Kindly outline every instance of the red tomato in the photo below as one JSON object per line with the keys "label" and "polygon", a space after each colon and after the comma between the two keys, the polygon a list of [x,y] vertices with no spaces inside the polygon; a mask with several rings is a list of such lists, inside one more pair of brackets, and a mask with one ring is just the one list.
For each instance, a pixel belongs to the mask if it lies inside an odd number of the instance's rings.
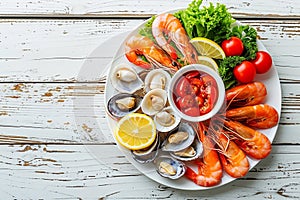
{"label": "red tomato", "polygon": [[196,105],[197,105],[196,99],[195,99],[193,95],[187,95],[183,97],[182,97],[177,100],[178,101],[178,105],[179,109],[182,109],[180,110],[187,108],[192,107]]}
{"label": "red tomato", "polygon": [[200,115],[200,112],[198,107],[190,107],[186,109],[183,111],[186,115],[187,115],[195,117]]}
{"label": "red tomato", "polygon": [[256,74],[256,70],[254,65],[251,62],[247,61],[243,61],[241,64],[236,66],[233,71],[235,78],[241,83],[247,83],[252,82]]}
{"label": "red tomato", "polygon": [[256,72],[259,74],[265,73],[270,70],[270,69],[272,65],[272,59],[270,55],[266,52],[262,51],[258,51],[256,54],[256,58],[252,61],[251,61],[254,65],[256,69]]}
{"label": "red tomato", "polygon": [[188,79],[194,78],[200,75],[200,72],[198,71],[193,71],[191,72],[190,72],[184,76]]}
{"label": "red tomato", "polygon": [[243,43],[241,39],[237,37],[232,37],[228,40],[224,40],[221,45],[221,46],[223,50],[227,57],[228,56],[239,56],[243,53],[244,49],[244,47]]}
{"label": "red tomato", "polygon": [[196,96],[195,98],[196,102],[200,108],[203,104],[204,102],[204,101],[203,97],[199,96]]}
{"label": "red tomato", "polygon": [[211,111],[213,106],[211,102],[207,99],[206,103],[205,101],[204,104],[200,109],[200,114],[203,115]]}
{"label": "red tomato", "polygon": [[191,93],[193,89],[189,82],[187,78],[183,77],[181,77],[177,83],[175,87],[175,91],[177,96],[183,97],[186,96],[186,95]]}
{"label": "red tomato", "polygon": [[200,89],[203,85],[203,81],[197,78],[191,78],[190,81],[190,83],[193,89],[194,93],[195,94],[197,95],[199,93]]}

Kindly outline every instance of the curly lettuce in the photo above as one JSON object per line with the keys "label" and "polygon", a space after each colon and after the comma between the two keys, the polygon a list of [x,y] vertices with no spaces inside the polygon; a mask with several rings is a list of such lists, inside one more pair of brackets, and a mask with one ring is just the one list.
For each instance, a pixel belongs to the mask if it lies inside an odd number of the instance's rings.
{"label": "curly lettuce", "polygon": [[227,10],[226,5],[217,3],[215,6],[211,2],[208,7],[204,7],[200,9],[200,5],[202,4],[202,0],[193,0],[189,5],[187,9],[178,11],[174,15],[180,20],[184,27],[187,33],[190,38],[199,37],[204,37],[212,40],[220,44],[226,37],[231,31],[231,26],[235,21]]}

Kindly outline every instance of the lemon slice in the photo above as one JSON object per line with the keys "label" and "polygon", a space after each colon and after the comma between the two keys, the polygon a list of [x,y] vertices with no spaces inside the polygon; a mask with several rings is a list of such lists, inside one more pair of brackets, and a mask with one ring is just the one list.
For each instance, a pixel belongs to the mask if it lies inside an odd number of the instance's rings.
{"label": "lemon slice", "polygon": [[205,56],[216,59],[224,59],[226,56],[222,48],[215,42],[209,39],[201,37],[197,37],[190,40],[191,43],[196,49],[200,55]]}
{"label": "lemon slice", "polygon": [[211,58],[206,56],[198,56],[198,63],[201,64],[205,65],[213,69],[214,70],[218,73],[218,66],[216,62]]}
{"label": "lemon slice", "polygon": [[132,113],[125,116],[118,122],[117,127],[115,132],[115,136],[118,142],[122,145],[128,149],[133,150],[139,150],[150,146],[154,141],[156,137],[156,128],[152,118],[144,114],[136,113]]}

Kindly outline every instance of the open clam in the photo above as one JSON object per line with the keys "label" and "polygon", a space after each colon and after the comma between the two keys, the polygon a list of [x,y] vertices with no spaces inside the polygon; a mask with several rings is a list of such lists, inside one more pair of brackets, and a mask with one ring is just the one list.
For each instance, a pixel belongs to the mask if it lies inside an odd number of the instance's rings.
{"label": "open clam", "polygon": [[120,64],[116,66],[115,67],[113,70],[110,79],[111,77],[111,82],[114,88],[120,92],[125,93],[129,93],[131,94],[140,89],[143,87],[143,82],[139,77],[135,70],[129,66],[125,64]]}
{"label": "open clam", "polygon": [[160,145],[159,135],[157,135],[156,139],[153,144],[149,147],[145,149],[132,151],[131,152],[134,160],[142,164],[148,163],[153,161],[156,157],[158,153],[159,143]]}
{"label": "open clam", "polygon": [[178,179],[184,175],[186,170],[186,168],[183,162],[177,160],[169,156],[158,156],[154,161],[157,171],[161,176],[172,179]]}
{"label": "open clam", "polygon": [[113,117],[120,118],[124,116],[129,113],[135,112],[139,109],[141,104],[142,98],[136,95],[132,94],[123,93],[119,93],[111,98],[108,102],[107,108],[109,112]]}
{"label": "open clam", "polygon": [[145,91],[148,92],[151,90],[159,88],[160,89],[167,90],[169,83],[171,79],[171,77],[169,73],[162,69],[157,69],[150,71],[145,78]]}
{"label": "open clam", "polygon": [[164,108],[167,102],[167,94],[165,90],[159,89],[153,89],[145,95],[142,101],[141,108],[143,112],[144,113],[148,115],[153,116]]}
{"label": "open clam", "polygon": [[162,144],[162,148],[161,148],[163,151],[174,152],[180,151],[190,146],[193,142],[195,138],[196,134],[196,133],[193,127],[188,123],[184,122],[179,124],[178,128],[171,132],[170,133],[167,137]]}
{"label": "open clam", "polygon": [[203,146],[201,142],[195,136],[195,139],[193,143],[191,145],[184,149],[179,151],[173,152],[170,153],[171,156],[179,160],[184,161],[189,161],[194,160],[201,156],[201,155],[203,151]]}
{"label": "open clam", "polygon": [[154,117],[154,121],[156,125],[156,129],[161,132],[168,132],[176,128],[180,122],[181,118],[177,115],[175,115],[175,113],[171,107],[167,107],[157,113]]}

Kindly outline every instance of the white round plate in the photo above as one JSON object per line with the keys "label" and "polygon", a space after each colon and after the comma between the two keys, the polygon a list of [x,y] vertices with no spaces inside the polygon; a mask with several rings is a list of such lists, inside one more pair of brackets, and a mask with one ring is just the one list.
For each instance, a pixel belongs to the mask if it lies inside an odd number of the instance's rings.
{"label": "white round plate", "polygon": [[[193,182],[184,177],[177,180],[173,180],[161,177],[155,170],[153,163],[145,164],[140,164],[133,159],[130,151],[126,149],[120,145],[116,142],[119,148],[129,161],[131,163],[142,173],[146,176],[155,181],[166,186],[178,189],[187,190],[204,190],[218,187],[233,181],[236,179],[231,177],[224,172],[221,183],[213,187],[206,187],[198,186]],[[111,38],[112,44],[118,44],[120,41],[121,45],[120,46],[116,46],[117,52],[114,57],[108,73],[108,76],[105,91],[105,104],[107,105],[108,100],[114,95],[118,93],[113,87],[109,77],[113,67],[121,63],[127,63],[136,69],[140,69],[135,66],[126,59],[124,52],[124,42],[130,37],[138,33],[138,30],[143,27],[146,22],[144,22],[128,34],[128,33],[121,34],[116,37]],[[278,74],[276,68],[273,63],[271,70],[265,74],[259,75],[261,74],[256,75],[255,81],[260,81],[264,83],[267,89],[268,94],[265,103],[266,103],[274,107],[280,115],[281,107],[281,89]],[[269,129],[261,130],[270,140],[272,142],[276,134],[277,129],[278,125],[274,127]],[[110,133],[104,133],[107,134],[112,134],[116,126],[116,121],[111,118],[107,113],[106,115],[107,119],[110,130]],[[248,157],[250,165],[250,169],[254,167],[261,160],[255,160]],[[258,46],[259,50],[267,51],[263,44],[258,40]],[[107,44],[111,42],[106,42]],[[119,42],[115,41],[118,40]]]}

